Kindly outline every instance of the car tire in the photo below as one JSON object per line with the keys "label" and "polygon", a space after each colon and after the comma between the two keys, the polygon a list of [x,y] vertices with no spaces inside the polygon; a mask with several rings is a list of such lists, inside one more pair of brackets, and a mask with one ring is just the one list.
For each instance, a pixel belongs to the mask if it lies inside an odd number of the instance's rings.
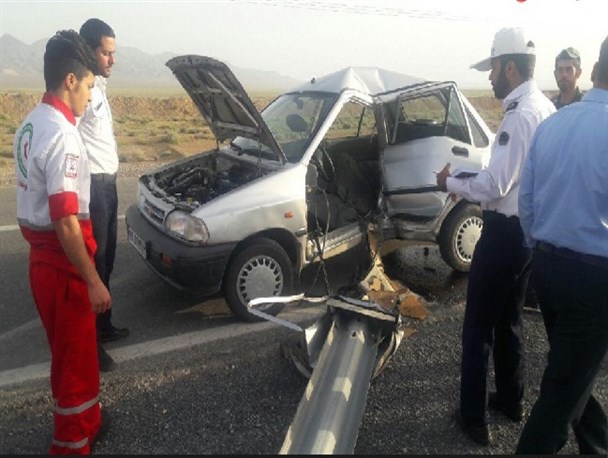
{"label": "car tire", "polygon": [[455,270],[461,272],[469,272],[470,266],[475,246],[480,237],[483,224],[481,208],[477,205],[468,203],[464,203],[456,206],[443,221],[438,239],[439,248],[441,256],[446,263]]}
{"label": "car tire", "polygon": [[[249,300],[259,297],[275,296],[289,294],[293,286],[293,269],[290,259],[281,245],[270,239],[260,238],[252,241],[236,254],[230,263],[226,273],[224,285],[224,295],[227,303],[234,315],[242,321],[251,322],[265,321],[260,317],[249,313],[247,305]],[[274,316],[283,308],[283,304],[272,304],[261,311]]]}

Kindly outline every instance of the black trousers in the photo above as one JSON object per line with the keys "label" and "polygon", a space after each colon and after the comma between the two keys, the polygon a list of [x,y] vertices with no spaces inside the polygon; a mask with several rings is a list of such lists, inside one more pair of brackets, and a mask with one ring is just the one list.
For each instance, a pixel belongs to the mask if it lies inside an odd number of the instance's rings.
{"label": "black trousers", "polygon": [[575,259],[568,259],[554,253],[548,253],[537,249],[534,254],[532,280],[536,290],[549,342],[548,360],[543,376],[539,395],[521,435],[517,449],[518,454],[556,454],[568,439],[568,427],[572,426],[581,454],[594,454],[606,456],[608,452],[608,421],[602,407],[592,394],[594,383],[608,350],[608,267],[595,266]]}
{"label": "black trousers", "polygon": [[[108,289],[110,289],[110,277],[114,265],[117,241],[117,223],[118,201],[115,175],[101,174],[91,174],[91,183],[90,204],[89,209],[93,227],[93,232],[97,245],[97,250],[94,258],[96,269],[101,279]],[[98,334],[111,326],[112,308],[97,315],[97,330]]]}
{"label": "black trousers", "polygon": [[493,352],[496,387],[498,396],[503,403],[518,403],[523,397],[524,390],[523,375],[523,344],[522,337],[523,305],[530,272],[531,251],[525,246],[518,218],[505,216],[494,212],[484,212],[484,223],[481,236],[476,246],[472,260],[467,293],[467,300],[462,335],[462,349],[460,411],[465,423],[474,426],[487,425],[487,375],[490,352]]}

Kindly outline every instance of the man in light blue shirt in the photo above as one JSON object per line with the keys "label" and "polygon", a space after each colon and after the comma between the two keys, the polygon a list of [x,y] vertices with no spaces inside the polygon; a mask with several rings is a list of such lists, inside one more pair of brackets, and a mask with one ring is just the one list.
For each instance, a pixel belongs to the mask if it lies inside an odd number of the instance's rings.
{"label": "man in light blue shirt", "polygon": [[567,440],[569,424],[573,429],[581,454],[608,455],[608,420],[602,407],[592,393],[595,380],[608,351],[608,36],[602,44],[599,59],[592,72],[593,88],[578,102],[563,108],[543,122],[536,130],[522,174],[518,201],[520,221],[527,243],[534,248],[532,278],[543,316],[550,348],[539,395],[522,433],[517,449],[517,454],[557,454]]}

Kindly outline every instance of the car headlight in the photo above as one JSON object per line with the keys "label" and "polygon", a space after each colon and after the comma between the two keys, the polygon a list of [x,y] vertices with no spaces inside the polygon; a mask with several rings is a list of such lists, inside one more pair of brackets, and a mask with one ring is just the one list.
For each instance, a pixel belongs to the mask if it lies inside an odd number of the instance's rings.
{"label": "car headlight", "polygon": [[165,226],[168,231],[187,241],[202,244],[207,243],[209,236],[206,226],[202,220],[193,216],[189,213],[178,210],[172,212],[166,217]]}

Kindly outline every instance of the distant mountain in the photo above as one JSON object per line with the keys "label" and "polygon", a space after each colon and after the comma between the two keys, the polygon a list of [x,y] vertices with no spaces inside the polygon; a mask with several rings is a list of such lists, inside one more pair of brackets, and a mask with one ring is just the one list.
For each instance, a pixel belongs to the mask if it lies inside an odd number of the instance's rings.
{"label": "distant mountain", "polygon": [[[0,36],[0,90],[21,89],[44,89],[43,68],[43,57],[47,41],[47,38],[28,45],[8,34]],[[132,47],[120,46],[117,61],[114,67],[111,79],[113,87],[130,88],[155,88],[180,89],[179,84],[169,69],[165,66],[165,62],[178,54],[166,52],[159,54],[151,55]],[[225,61],[247,91],[267,91],[280,92],[300,84],[301,81],[285,76],[273,71],[236,67]]]}

